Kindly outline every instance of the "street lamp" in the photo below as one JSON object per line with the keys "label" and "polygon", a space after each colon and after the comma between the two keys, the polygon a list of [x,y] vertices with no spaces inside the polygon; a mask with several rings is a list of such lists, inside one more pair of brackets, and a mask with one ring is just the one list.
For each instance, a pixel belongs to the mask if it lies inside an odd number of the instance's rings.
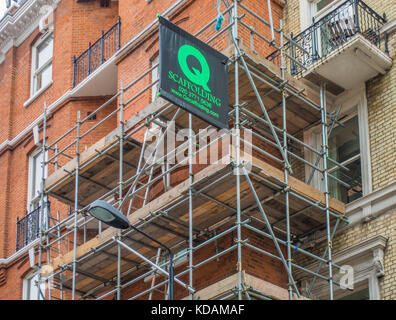
{"label": "street lamp", "polygon": [[137,232],[143,235],[152,241],[156,243],[168,251],[169,255],[169,260],[170,264],[169,271],[169,300],[174,300],[174,275],[173,258],[173,254],[169,247],[134,226],[130,224],[129,220],[126,218],[120,210],[115,208],[111,205],[105,201],[101,200],[96,200],[89,206],[88,211],[92,216],[101,221],[115,228],[120,229],[126,229],[131,228]]}
{"label": "street lamp", "polygon": [[111,205],[105,201],[101,200],[96,200],[89,206],[88,211],[92,216],[101,221],[115,228],[120,229],[128,229],[130,226],[129,220],[118,210]]}

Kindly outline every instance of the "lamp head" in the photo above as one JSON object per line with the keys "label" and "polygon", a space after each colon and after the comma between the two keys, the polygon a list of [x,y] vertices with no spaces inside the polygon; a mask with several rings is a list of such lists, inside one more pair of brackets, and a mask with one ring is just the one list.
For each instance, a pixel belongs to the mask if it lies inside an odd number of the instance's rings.
{"label": "lamp head", "polygon": [[130,226],[129,220],[118,210],[111,205],[105,201],[101,200],[96,200],[89,206],[88,211],[92,216],[101,221],[109,225],[118,229],[128,229]]}

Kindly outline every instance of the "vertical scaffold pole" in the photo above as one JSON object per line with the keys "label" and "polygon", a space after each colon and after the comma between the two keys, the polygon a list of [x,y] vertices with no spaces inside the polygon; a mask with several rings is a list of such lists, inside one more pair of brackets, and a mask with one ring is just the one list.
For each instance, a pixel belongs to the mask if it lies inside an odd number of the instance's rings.
{"label": "vertical scaffold pole", "polygon": [[[287,264],[289,271],[288,288],[289,296],[289,300],[293,300],[293,291],[292,280],[290,276],[292,273],[292,264],[291,241],[290,219],[289,198],[289,188],[286,188],[285,193],[285,204],[287,243]],[[283,129],[283,143],[284,153],[287,160],[288,158],[287,132],[287,122],[286,95],[286,91],[282,88],[281,92],[282,98]],[[280,20],[280,30],[281,64],[281,71],[282,83],[285,79],[285,72],[286,66],[285,64],[284,51],[283,22],[284,21]],[[284,181],[286,186],[288,186],[288,176],[289,172],[285,161],[284,166]]]}
{"label": "vertical scaffold pole", "polygon": [[[46,252],[47,264],[50,265],[50,248],[48,244],[50,243],[49,234],[50,233],[46,231],[45,233],[46,241]],[[50,210],[48,200],[46,203],[47,212],[46,217],[46,229],[48,230],[50,227]],[[51,281],[53,281],[54,280],[49,280],[48,283],[48,299],[51,300],[52,300],[52,292]],[[44,159],[45,161],[45,156]]]}
{"label": "vertical scaffold pole", "polygon": [[73,265],[72,278],[72,300],[75,300],[76,282],[76,278],[77,256],[77,236],[78,228],[77,224],[78,218],[78,203],[79,181],[79,169],[80,155],[79,151],[80,137],[80,111],[78,111],[77,114],[76,138],[76,160],[75,183],[75,188],[74,211],[74,228],[73,251]]}
{"label": "vertical scaffold pole", "polygon": [[238,38],[238,1],[236,0],[234,1],[233,16],[233,34],[235,49],[234,47],[235,63],[235,123],[235,159],[235,170],[234,172],[236,176],[236,213],[237,235],[237,260],[238,282],[238,300],[242,300],[242,254],[241,231],[241,210],[240,187],[240,124],[239,115],[240,111],[239,106],[239,72],[238,59],[239,51],[237,47],[239,45]]}
{"label": "vertical scaffold pole", "polygon": [[43,246],[42,241],[42,237],[44,233],[43,231],[44,225],[43,221],[44,221],[45,210],[44,205],[44,193],[45,175],[45,171],[46,161],[45,156],[46,146],[45,148],[46,140],[46,136],[47,114],[47,106],[46,102],[44,102],[43,125],[42,151],[42,159],[41,168],[42,172],[41,185],[40,203],[41,207],[40,209],[39,226],[38,224],[39,232],[39,247],[38,270],[38,283],[37,281],[38,299],[40,300],[42,296],[44,301],[44,296],[42,292],[40,287],[41,277],[41,271],[42,249]]}
{"label": "vertical scaffold pole", "polygon": [[[192,128],[193,128],[192,123],[192,115],[193,114],[189,113],[189,149],[188,153],[189,157],[189,284],[192,289],[193,287],[193,193],[192,186],[194,177],[193,176],[193,157],[192,159],[193,151],[193,140],[192,142],[193,137]],[[190,300],[194,300],[194,294],[190,291]]]}
{"label": "vertical scaffold pole", "polygon": [[[123,154],[124,132],[124,114],[123,116],[124,108],[124,87],[122,79],[120,85],[120,114],[119,119],[120,129],[119,144],[120,142],[119,161],[119,201],[122,202],[123,190]],[[121,300],[121,247],[119,243],[117,246],[117,300]],[[118,238],[121,242],[121,230],[118,230]]]}
{"label": "vertical scaffold pole", "polygon": [[271,4],[271,0],[267,0],[268,10],[269,18],[271,33],[271,44],[274,45],[275,43],[274,29],[273,22],[272,11]]}
{"label": "vertical scaffold pole", "polygon": [[[57,157],[56,155],[54,162],[55,160],[55,171],[57,171],[58,167],[58,155]],[[54,153],[57,155],[58,153],[58,146],[59,145],[55,144],[55,149]]]}
{"label": "vertical scaffold pole", "polygon": [[[159,265],[159,263],[161,255],[161,248],[158,248],[157,251],[156,261],[155,264],[158,265]],[[156,271],[153,267],[153,277],[151,281],[151,288],[153,288],[155,284],[156,278]],[[148,300],[152,300],[153,292],[153,290],[151,290],[149,296]],[[167,300],[167,289],[165,289],[164,294],[165,292],[165,300]],[[164,287],[166,288],[166,286]]]}
{"label": "vertical scaffold pole", "polygon": [[[60,269],[59,280],[60,299],[61,300],[63,300],[63,269]],[[58,240],[61,236],[60,219],[60,214],[58,210],[57,213],[57,218],[58,226],[57,230]],[[61,243],[59,240],[58,243],[59,254],[61,254]],[[55,281],[54,278],[53,281]]]}
{"label": "vertical scaffold pole", "polygon": [[320,90],[321,114],[322,140],[323,173],[324,185],[325,202],[326,222],[326,226],[327,244],[328,248],[327,252],[328,256],[329,288],[329,296],[330,300],[333,300],[333,288],[332,265],[332,241],[330,225],[329,199],[328,180],[327,160],[328,156],[328,149],[327,126],[327,117],[326,94],[326,87],[325,83],[321,83]]}

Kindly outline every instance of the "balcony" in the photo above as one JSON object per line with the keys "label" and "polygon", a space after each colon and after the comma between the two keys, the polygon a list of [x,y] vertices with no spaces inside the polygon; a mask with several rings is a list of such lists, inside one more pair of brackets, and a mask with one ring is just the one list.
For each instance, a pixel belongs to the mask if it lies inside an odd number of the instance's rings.
{"label": "balcony", "polygon": [[[114,83],[116,89],[117,82],[116,78],[117,74],[116,66],[108,62],[120,48],[120,31],[121,21],[119,17],[117,23],[106,32],[102,31],[102,36],[93,44],[89,43],[89,48],[78,57],[73,57],[73,88],[82,82],[102,66],[101,78],[91,84],[90,88],[86,88],[82,95],[95,95],[97,91],[107,94],[108,88],[112,88]],[[96,92],[89,92],[93,89]]]}
{"label": "balcony", "polygon": [[[323,79],[338,86],[337,95],[345,89],[350,89],[366,81],[380,73],[384,74],[392,65],[392,61],[389,57],[388,42],[387,34],[381,31],[386,21],[386,17],[381,16],[360,0],[348,0],[323,17],[297,36],[291,36],[292,40],[285,45],[285,54],[293,58],[287,65],[288,72],[295,76],[304,77],[312,81]],[[279,66],[281,63],[281,53],[278,49],[266,58]]]}
{"label": "balcony", "polygon": [[46,210],[44,210],[44,216],[42,216],[42,211],[40,206],[35,209],[29,213],[27,213],[25,217],[21,219],[17,218],[17,223],[16,244],[16,251],[18,251],[29,244],[35,240],[39,237],[40,226],[42,223],[46,223],[44,217],[49,211],[50,205],[49,201],[45,203]]}

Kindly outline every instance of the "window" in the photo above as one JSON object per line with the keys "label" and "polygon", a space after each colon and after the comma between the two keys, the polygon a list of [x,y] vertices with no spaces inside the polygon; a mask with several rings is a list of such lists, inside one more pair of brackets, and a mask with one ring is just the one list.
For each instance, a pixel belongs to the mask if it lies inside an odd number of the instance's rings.
{"label": "window", "polygon": [[346,168],[341,168],[337,166],[332,162],[328,160],[327,163],[329,170],[329,191],[331,196],[346,203],[352,202],[362,196],[362,188],[361,165],[360,149],[359,130],[358,116],[356,115],[342,123],[342,125],[335,127],[328,138],[329,153],[329,157],[335,160]]}
{"label": "window", "polygon": [[87,112],[88,121],[93,121],[97,120],[97,113],[93,114],[93,112]]}
{"label": "window", "polygon": [[40,286],[41,294],[39,295],[37,284],[39,277],[38,273],[34,273],[36,274],[30,275],[24,279],[23,286],[23,299],[26,300],[44,300],[45,294],[45,283],[44,283]]}
{"label": "window", "polygon": [[[152,79],[152,83],[153,83],[158,80],[159,80],[159,66],[155,68],[154,68],[151,73]],[[156,83],[156,84],[152,86],[152,100],[153,102],[156,98],[159,88],[159,82]],[[159,63],[159,56],[158,56],[152,60],[151,65],[153,66]]]}
{"label": "window", "polygon": [[50,84],[52,80],[52,68],[53,46],[53,33],[38,40],[32,49],[32,78],[31,95],[35,94],[35,93],[44,88]]}
{"label": "window", "polygon": [[328,5],[333,2],[335,2],[335,0],[320,0],[320,1],[316,3],[316,6],[317,12],[321,10]]}
{"label": "window", "polygon": [[[368,118],[367,101],[365,91],[365,86],[350,92],[346,92],[338,98],[334,105],[343,105],[339,111],[338,120],[328,137],[328,149],[329,157],[327,164],[329,176],[328,181],[330,196],[346,203],[352,202],[372,192],[371,169],[370,140],[368,126]],[[316,150],[321,150],[322,146],[321,125],[304,131],[304,142],[308,144]],[[305,167],[305,182],[319,190],[324,191],[324,183],[322,174],[307,165]],[[317,155],[312,152],[304,152],[305,159],[311,163],[315,164],[317,160]],[[329,111],[337,112],[337,107],[330,107]],[[342,165],[342,167],[336,165],[331,159]],[[318,166],[322,168],[322,160]]]}
{"label": "window", "polygon": [[351,294],[345,296],[339,299],[340,300],[370,300],[370,296],[368,284],[367,283],[367,287],[361,290],[355,292]]}
{"label": "window", "polygon": [[[42,177],[42,169],[41,165],[43,160],[43,154],[41,148],[35,152],[29,157],[29,180],[28,187],[29,191],[28,196],[28,211],[32,211],[40,206],[40,197]],[[45,178],[47,174],[46,167],[45,170]],[[47,159],[47,153],[46,156]]]}

